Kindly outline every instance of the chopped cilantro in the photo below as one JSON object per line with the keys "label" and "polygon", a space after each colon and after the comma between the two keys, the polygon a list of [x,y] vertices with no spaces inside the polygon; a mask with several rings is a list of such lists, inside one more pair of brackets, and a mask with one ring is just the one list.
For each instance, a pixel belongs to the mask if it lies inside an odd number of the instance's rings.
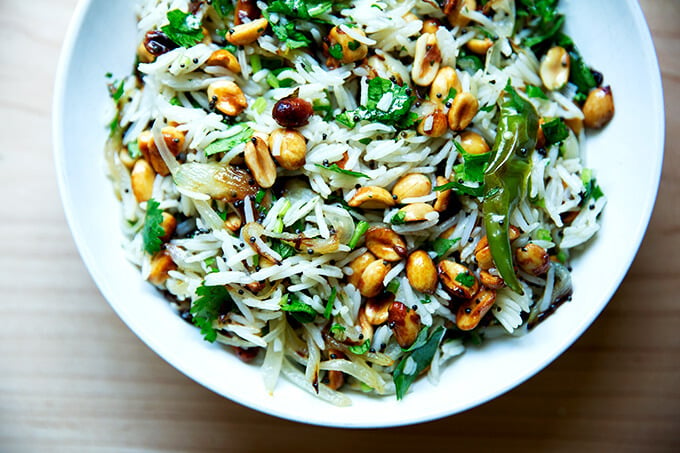
{"label": "chopped cilantro", "polygon": [[358,243],[360,239],[364,236],[369,227],[368,222],[364,221],[360,221],[356,226],[352,235],[348,243],[349,249],[354,249]]}
{"label": "chopped cilantro", "polygon": [[294,247],[286,243],[276,239],[272,239],[271,249],[281,255],[282,259],[285,259],[292,256],[296,255],[296,251]]}
{"label": "chopped cilantro", "polygon": [[267,191],[263,189],[259,189],[255,196],[255,200],[257,204],[260,204],[266,195]]}
{"label": "chopped cilantro", "polygon": [[163,211],[159,208],[160,204],[151,197],[147,202],[144,224],[142,230],[142,234],[144,249],[150,254],[154,254],[160,251],[162,243],[160,238],[166,233],[162,226],[163,218]]}
{"label": "chopped cilantro", "polygon": [[[398,364],[393,373],[393,380],[395,384],[397,399],[402,399],[415,379],[429,366],[440,343],[446,330],[442,327],[438,327],[432,334],[425,344],[405,355]],[[409,374],[404,373],[407,361],[410,365],[414,361],[415,367],[413,370],[409,365]]]}
{"label": "chopped cilantro", "polygon": [[435,240],[432,245],[432,249],[436,252],[438,258],[444,256],[450,249],[455,244],[460,241],[460,238],[458,237],[451,239],[440,237]]}
{"label": "chopped cilantro", "polygon": [[454,167],[455,175],[455,179],[462,179],[465,181],[479,183],[483,182],[484,178],[484,173],[489,163],[492,153],[488,152],[480,154],[471,154],[465,151],[465,149],[456,141],[452,141],[463,158],[463,163]]}
{"label": "chopped cilantro", "polygon": [[227,290],[224,286],[208,286],[202,285],[197,288],[196,295],[199,296],[192,304],[190,310],[192,317],[192,322],[200,328],[205,340],[213,343],[217,338],[217,333],[212,323],[218,318],[220,312],[229,311],[224,309],[224,304],[231,304],[231,298]]}
{"label": "chopped cilantro", "polygon": [[340,60],[343,58],[343,49],[341,44],[337,43],[329,47],[329,53],[332,57],[337,59]]}
{"label": "chopped cilantro", "polygon": [[332,289],[325,307],[324,314],[323,314],[326,319],[330,319],[330,317],[335,300],[337,295],[337,291],[336,287],[333,287]]}
{"label": "chopped cilantro", "polygon": [[287,293],[282,299],[281,304],[281,310],[291,313],[294,318],[301,323],[306,323],[314,321],[317,313],[311,306],[299,300],[299,298],[293,293]]}
{"label": "chopped cilantro", "polygon": [[457,90],[456,89],[452,87],[449,91],[447,95],[443,101],[445,104],[450,101],[451,101],[455,98],[457,94]]}
{"label": "chopped cilantro", "polygon": [[310,20],[322,15],[333,8],[333,1],[323,0],[275,0],[267,7],[267,12],[273,12],[285,15],[294,18]]}
{"label": "chopped cilantro", "polygon": [[266,98],[262,97],[258,97],[255,101],[252,106],[252,108],[256,113],[261,114],[263,113],[266,108],[267,104]]}
{"label": "chopped cilantro", "polygon": [[343,332],[347,329],[345,327],[339,324],[333,324],[329,331],[332,333],[336,333]]}
{"label": "chopped cilantro", "polygon": [[166,13],[169,24],[160,28],[173,42],[182,47],[191,47],[202,41],[204,37],[200,20],[195,16],[191,14],[183,12],[177,8]]}
{"label": "chopped cilantro", "polygon": [[174,106],[182,106],[182,104],[178,97],[176,96],[174,96],[174,97],[170,99],[169,103]]}
{"label": "chopped cilantro", "polygon": [[[411,90],[408,86],[400,86],[390,80],[378,77],[375,77],[368,82],[368,93],[366,105],[353,110],[344,112],[336,117],[336,121],[350,128],[354,128],[359,121],[364,120],[378,122],[389,125],[393,125],[403,129],[412,126],[417,120],[417,114],[410,112],[411,106],[415,99],[412,95]],[[389,105],[384,108],[378,108],[379,102],[387,95],[391,95],[391,101]]]}
{"label": "chopped cilantro", "polygon": [[207,258],[204,262],[206,266],[209,271],[209,273],[216,272],[219,270],[216,263],[216,257],[209,257],[211,258]]}
{"label": "chopped cilantro", "polygon": [[221,152],[225,152],[230,150],[239,144],[247,142],[252,137],[253,131],[249,126],[242,127],[241,131],[232,136],[216,140],[210,144],[205,149],[206,156],[210,156]]}
{"label": "chopped cilantro", "polygon": [[523,20],[532,31],[524,41],[524,44],[529,47],[534,47],[544,42],[548,42],[556,36],[560,30],[565,20],[564,16],[557,12],[558,0],[519,0],[517,3],[517,16],[518,20]]}
{"label": "chopped cilantro", "polygon": [[114,81],[108,85],[110,95],[114,101],[118,102],[124,93],[124,80],[119,81]]}
{"label": "chopped cilantro", "polygon": [[250,64],[252,71],[254,75],[262,69],[262,65],[260,57],[258,54],[254,54],[250,56]]}
{"label": "chopped cilantro", "polygon": [[211,4],[215,10],[221,18],[226,18],[232,14],[234,10],[234,5],[232,0],[212,0]]}
{"label": "chopped cilantro", "polygon": [[137,139],[133,142],[128,143],[127,147],[128,153],[131,159],[136,159],[140,158],[142,154],[139,147]]}
{"label": "chopped cilantro", "polygon": [[569,130],[564,122],[560,118],[556,118],[541,125],[541,128],[545,137],[545,142],[546,146],[548,146],[562,141],[566,139],[569,135]]}
{"label": "chopped cilantro", "polygon": [[403,211],[399,211],[393,215],[390,221],[393,225],[402,225],[406,223],[405,220],[406,214],[407,213]]}
{"label": "chopped cilantro", "polygon": [[355,40],[348,43],[348,48],[352,51],[353,51],[357,50],[360,46],[361,44],[357,41]]}
{"label": "chopped cilantro", "polygon": [[400,281],[396,279],[390,281],[386,288],[386,291],[393,294],[396,294],[400,286]]}
{"label": "chopped cilantro", "polygon": [[410,352],[423,346],[427,341],[429,327],[425,325],[418,333],[415,341],[410,347],[405,349],[403,347],[402,350],[404,352]]}
{"label": "chopped cilantro", "polygon": [[570,57],[570,70],[569,81],[575,85],[578,89],[576,100],[582,99],[581,102],[585,100],[590,91],[597,86],[597,83],[590,68],[586,64],[577,49],[573,48],[569,53]]}
{"label": "chopped cilantro", "polygon": [[315,164],[317,167],[337,173],[342,174],[349,176],[356,177],[369,178],[369,176],[363,173],[347,170],[339,167],[337,164],[333,163],[332,165],[327,166],[319,164]]}
{"label": "chopped cilantro", "polygon": [[467,287],[471,287],[474,285],[475,281],[475,277],[467,271],[463,272],[456,275],[455,280],[460,283],[464,286]]}
{"label": "chopped cilantro", "polygon": [[462,55],[456,60],[456,64],[458,68],[467,72],[472,75],[483,68],[483,64],[481,59],[475,55]]}
{"label": "chopped cilantro", "polygon": [[453,190],[458,193],[468,195],[475,197],[481,197],[485,195],[484,185],[474,186],[470,186],[454,180],[448,183],[438,186],[433,187],[433,190],[436,191]]}
{"label": "chopped cilantro", "polygon": [[538,229],[535,236],[537,240],[552,241],[552,237],[550,231],[546,229]]}
{"label": "chopped cilantro", "polygon": [[541,88],[533,85],[527,85],[526,88],[526,93],[528,97],[533,98],[548,100],[549,99],[546,94],[545,94]]}
{"label": "chopped cilantro", "polygon": [[366,353],[370,350],[371,341],[370,339],[366,339],[361,345],[353,346],[349,346],[348,349],[351,352],[358,355],[362,355]]}

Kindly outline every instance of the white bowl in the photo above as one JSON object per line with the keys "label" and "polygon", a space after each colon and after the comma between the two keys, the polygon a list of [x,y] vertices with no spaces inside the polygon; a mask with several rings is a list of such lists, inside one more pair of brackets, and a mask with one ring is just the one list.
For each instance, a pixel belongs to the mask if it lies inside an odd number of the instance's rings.
{"label": "white bowl", "polygon": [[653,208],[661,171],[664,139],[664,115],[660,74],[652,41],[639,5],[634,0],[586,2],[578,0],[563,0],[562,10],[568,15],[567,29],[589,64],[601,71],[613,89],[617,110],[614,119],[603,131],[592,135],[587,141],[588,165],[593,167],[609,201],[602,218],[602,229],[573,267],[574,298],[527,336],[490,341],[479,349],[470,350],[445,368],[440,383],[435,386],[422,378],[403,401],[352,394],[353,406],[337,408],[312,397],[282,379],[272,396],[265,391],[258,367],[245,365],[224,348],[203,341],[198,330],[184,321],[171,310],[166,300],[139,276],[139,271],[125,260],[120,244],[119,207],[104,169],[103,150],[105,140],[106,72],[123,75],[131,70],[136,47],[135,18],[131,1],[92,0],[79,3],[62,52],[54,101],[54,137],[56,162],[63,204],[78,250],[99,288],[121,319],[152,349],[180,371],[215,392],[254,409],[291,420],[321,425],[365,428],[403,425],[431,420],[469,409],[510,390],[542,369],[572,344],[600,313],[624,277],[639,247]]}

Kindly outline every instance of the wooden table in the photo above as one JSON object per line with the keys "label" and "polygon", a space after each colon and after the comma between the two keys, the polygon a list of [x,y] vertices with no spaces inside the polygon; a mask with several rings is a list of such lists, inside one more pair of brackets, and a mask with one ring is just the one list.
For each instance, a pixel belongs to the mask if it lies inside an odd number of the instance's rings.
{"label": "wooden table", "polygon": [[259,451],[272,449],[302,451],[434,450],[459,451],[680,451],[680,122],[680,2],[676,0],[643,0],[642,4],[653,33],[662,68],[666,96],[667,134],[664,170],[657,205],[645,240],[630,272],[608,307],[582,338],[544,371],[509,393],[463,414],[416,426],[382,430],[342,431],[301,425],[254,412],[210,392],[179,373],[148,349],[115,315],[96,288],[77,253],[64,217],[57,189],[51,146],[51,102],[54,72],[66,27],[76,0],[0,1],[0,117],[2,144],[0,148],[0,186],[5,205],[0,224],[0,452],[81,451]]}

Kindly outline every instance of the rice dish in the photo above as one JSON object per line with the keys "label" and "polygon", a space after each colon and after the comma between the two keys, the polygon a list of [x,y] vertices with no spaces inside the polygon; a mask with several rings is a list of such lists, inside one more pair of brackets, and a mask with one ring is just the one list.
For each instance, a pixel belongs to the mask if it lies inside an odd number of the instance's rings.
{"label": "rice dish", "polygon": [[413,382],[423,374],[436,384],[441,370],[471,345],[508,335],[524,335],[571,297],[570,255],[595,235],[606,198],[583,154],[584,129],[604,127],[614,113],[612,93],[600,74],[586,65],[572,40],[561,32],[563,20],[555,0],[336,1],[313,0],[227,1],[145,0],[137,4],[139,49],[133,72],[118,80],[109,75],[113,117],[105,153],[110,176],[121,205],[125,256],[168,298],[170,306],[208,341],[230,346],[241,359],[261,365],[264,389],[272,393],[282,375],[306,391],[336,405],[349,405],[351,391],[404,398]]}

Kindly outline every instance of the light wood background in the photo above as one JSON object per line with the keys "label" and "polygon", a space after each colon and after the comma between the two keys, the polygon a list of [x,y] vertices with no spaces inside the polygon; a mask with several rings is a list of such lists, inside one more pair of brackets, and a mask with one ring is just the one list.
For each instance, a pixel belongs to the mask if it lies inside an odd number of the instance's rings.
{"label": "light wood background", "polygon": [[680,0],[645,0],[641,2],[651,27],[663,72],[667,120],[665,163],[657,205],[646,238],[624,283],[598,320],[564,355],[528,382],[491,402],[458,415],[430,423],[395,429],[359,431],[325,429],[283,421],[239,406],[201,387],[158,358],[119,320],[97,290],[78,255],[64,218],[57,188],[51,145],[51,101],[55,68],[66,28],[76,0],[0,0],[0,192],[5,206],[0,217],[0,452],[84,451],[272,451],[410,451],[423,450],[466,451],[680,451],[680,25]]}

